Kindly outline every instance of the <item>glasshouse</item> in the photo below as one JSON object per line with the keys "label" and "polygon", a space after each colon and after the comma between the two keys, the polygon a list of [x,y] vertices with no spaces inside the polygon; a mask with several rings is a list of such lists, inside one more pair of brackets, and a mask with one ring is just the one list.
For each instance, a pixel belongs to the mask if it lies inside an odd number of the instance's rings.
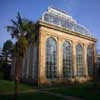
{"label": "glasshouse", "polygon": [[84,26],[80,24],[74,19],[66,12],[62,10],[52,7],[47,7],[49,8],[45,11],[43,13],[39,20],[37,22],[37,26],[35,35],[37,36],[36,40],[33,45],[33,43],[31,43],[28,49],[25,57],[23,61],[22,76],[22,80],[34,83],[40,85],[46,85],[44,84],[50,85],[55,84],[66,83],[66,85],[69,81],[73,83],[74,81],[85,82],[91,80],[95,78],[95,65],[96,45],[96,39],[90,31]]}

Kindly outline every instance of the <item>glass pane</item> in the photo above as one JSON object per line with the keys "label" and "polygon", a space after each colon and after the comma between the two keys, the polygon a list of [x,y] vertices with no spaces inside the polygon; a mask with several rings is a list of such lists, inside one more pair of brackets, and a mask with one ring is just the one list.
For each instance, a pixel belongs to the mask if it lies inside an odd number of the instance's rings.
{"label": "glass pane", "polygon": [[83,60],[82,53],[83,49],[82,51],[82,47],[79,43],[76,47],[76,57],[77,67],[76,76],[83,76],[84,72],[83,65]]}
{"label": "glass pane", "polygon": [[87,58],[88,70],[88,74],[89,76],[93,75],[93,49],[90,47],[88,47],[87,52]]}
{"label": "glass pane", "polygon": [[63,78],[68,78],[72,77],[72,58],[71,47],[70,43],[65,41],[63,45]]}
{"label": "glass pane", "polygon": [[46,43],[46,75],[48,79],[53,79],[57,78],[57,57],[56,59],[57,55],[57,45],[55,39],[51,38],[49,38]]}
{"label": "glass pane", "polygon": [[70,19],[69,19],[66,17],[60,16],[59,14],[50,12],[46,12],[43,16],[44,17],[44,21],[51,24],[55,24],[55,25],[63,27],[67,29],[72,30],[73,28],[73,31],[78,32],[82,34],[83,34],[87,35],[91,33],[83,26],[79,24],[74,22]]}

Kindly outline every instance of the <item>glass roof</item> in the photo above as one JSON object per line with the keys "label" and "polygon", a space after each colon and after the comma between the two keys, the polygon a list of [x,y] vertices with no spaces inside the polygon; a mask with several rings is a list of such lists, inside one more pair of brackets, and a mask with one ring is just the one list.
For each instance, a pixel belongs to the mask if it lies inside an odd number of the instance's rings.
{"label": "glass roof", "polygon": [[77,23],[77,21],[72,18],[73,17],[69,15],[63,11],[60,10],[52,7],[48,7],[48,10],[43,13],[41,19],[40,20],[47,23],[52,24],[57,26],[62,27],[66,29],[80,33],[88,36],[92,36],[93,38],[93,36],[89,30],[85,27],[84,26]]}

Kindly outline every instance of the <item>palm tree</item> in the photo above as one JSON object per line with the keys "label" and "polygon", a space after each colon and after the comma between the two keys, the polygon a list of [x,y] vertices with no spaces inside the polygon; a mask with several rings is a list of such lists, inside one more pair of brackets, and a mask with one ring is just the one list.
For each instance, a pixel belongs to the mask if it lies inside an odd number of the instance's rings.
{"label": "palm tree", "polygon": [[17,96],[19,91],[18,87],[21,77],[21,71],[22,65],[22,61],[26,53],[28,46],[32,41],[33,39],[34,41],[35,34],[34,36],[35,25],[34,23],[24,18],[23,20],[22,17],[21,18],[19,11],[16,18],[16,20],[11,19],[12,25],[13,26],[7,26],[7,31],[11,33],[12,38],[15,38],[17,42],[16,41],[15,48],[16,54],[16,58],[15,73],[15,100],[17,99]]}

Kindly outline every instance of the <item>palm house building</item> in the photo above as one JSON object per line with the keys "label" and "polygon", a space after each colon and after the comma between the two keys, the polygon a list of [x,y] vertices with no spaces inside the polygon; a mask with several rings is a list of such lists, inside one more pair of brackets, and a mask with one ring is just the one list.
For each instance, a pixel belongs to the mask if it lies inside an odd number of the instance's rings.
{"label": "palm house building", "polygon": [[36,29],[35,34],[37,37],[35,43],[30,45],[27,51],[26,57],[24,58],[23,62],[22,75],[22,79],[25,80],[30,81],[39,85],[43,85],[47,84],[49,85],[57,83],[68,83],[69,81],[72,82],[76,81],[76,80],[82,83],[93,79],[94,77],[95,79],[95,69],[96,41],[97,41],[88,29],[82,25],[81,25],[75,20],[67,13],[63,11],[52,7],[48,7],[47,11],[44,12],[39,20],[38,20]]}

